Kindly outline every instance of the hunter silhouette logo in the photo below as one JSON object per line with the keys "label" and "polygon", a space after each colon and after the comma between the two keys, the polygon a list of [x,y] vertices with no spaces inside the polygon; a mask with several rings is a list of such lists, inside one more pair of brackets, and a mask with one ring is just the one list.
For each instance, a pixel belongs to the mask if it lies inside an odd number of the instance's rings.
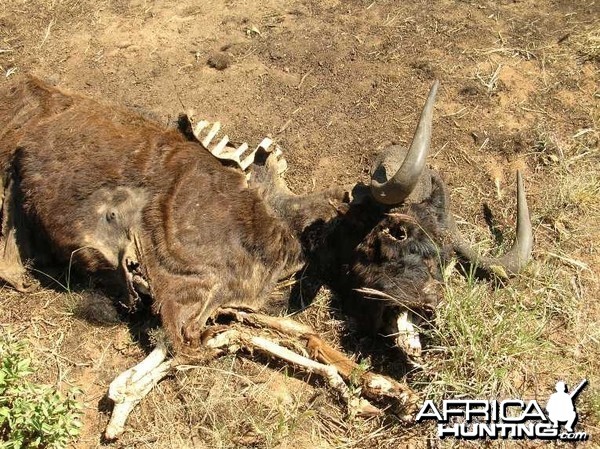
{"label": "hunter silhouette logo", "polygon": [[[442,401],[438,408],[432,400],[426,400],[416,418],[416,423],[431,419],[437,421],[437,436],[441,438],[453,437],[459,439],[532,439],[580,441],[589,440],[589,435],[585,432],[574,432],[578,417],[574,403],[577,397],[588,383],[585,378],[569,393],[565,381],[556,382],[556,392],[551,394],[544,410],[536,400],[524,401],[520,399],[492,400],[451,399]],[[561,432],[561,423],[564,424],[564,432]]]}
{"label": "hunter silhouette logo", "polygon": [[573,427],[577,420],[577,413],[574,404],[574,400],[587,384],[587,379],[584,379],[571,393],[567,393],[567,387],[564,381],[558,381],[556,384],[556,392],[551,395],[546,406],[547,414],[556,429],[559,427],[559,422],[566,422],[565,430],[570,433],[574,432]]}

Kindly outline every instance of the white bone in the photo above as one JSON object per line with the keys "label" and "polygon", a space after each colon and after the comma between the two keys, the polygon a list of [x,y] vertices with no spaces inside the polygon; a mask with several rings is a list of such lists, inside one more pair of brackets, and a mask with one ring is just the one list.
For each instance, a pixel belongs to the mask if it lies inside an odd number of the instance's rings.
{"label": "white bone", "polygon": [[155,349],[140,363],[122,373],[113,380],[109,387],[108,397],[114,401],[114,406],[111,417],[104,434],[107,440],[111,440],[118,437],[123,433],[125,424],[131,412],[135,407],[150,391],[157,383],[167,375],[171,368],[172,360],[164,361],[167,357],[167,349],[163,342],[159,342]]}
{"label": "white bone", "polygon": [[230,329],[213,337],[206,342],[205,345],[214,349],[225,347],[233,347],[236,351],[240,346],[244,346],[259,350],[269,355],[286,361],[304,369],[309,372],[317,374],[323,377],[333,389],[337,390],[348,406],[350,413],[358,413],[368,415],[381,414],[381,410],[370,404],[366,399],[353,395],[348,387],[334,366],[323,364],[306,357],[298,354],[272,341],[262,337],[250,335],[233,329]]}
{"label": "white bone", "polygon": [[273,140],[271,138],[267,137],[266,137],[259,143],[258,147],[268,151],[269,147],[273,144]]}
{"label": "white bone", "polygon": [[196,138],[200,141],[200,134],[205,127],[209,125],[209,122],[205,120],[202,120],[196,124],[193,130],[193,133]]}
{"label": "white bone", "polygon": [[244,142],[232,153],[237,157],[238,162],[240,157],[248,148],[248,144]]}
{"label": "white bone", "polygon": [[219,131],[221,126],[220,122],[216,121],[213,125],[209,132],[206,136],[202,142],[202,144],[207,150],[212,140],[216,135]]}
{"label": "white bone", "polygon": [[240,165],[243,170],[246,170],[254,161],[256,153],[258,149],[258,148],[254,150],[240,162]]}
{"label": "white bone", "polygon": [[218,143],[211,151],[211,152],[214,156],[218,156],[222,153],[226,146],[229,141],[229,137],[228,136],[224,136]]}
{"label": "white bone", "polygon": [[223,152],[224,151],[218,151],[221,143],[211,151],[212,154],[220,159],[225,159],[235,161],[241,168],[242,164],[240,158],[240,157],[248,148],[248,143],[243,143],[236,149],[231,150]]}
{"label": "white bone", "polygon": [[[243,159],[240,161],[240,165],[243,170],[245,170],[254,162],[256,154],[260,148],[268,152],[270,147],[273,143],[272,139],[266,136],[258,145],[256,149],[255,149]],[[277,151],[278,146],[274,151]]]}
{"label": "white bone", "polygon": [[400,313],[396,321],[397,331],[395,334],[395,341],[398,347],[411,357],[420,357],[422,353],[422,348],[419,334],[419,330],[416,326],[420,321],[419,317],[409,310],[405,310]]}

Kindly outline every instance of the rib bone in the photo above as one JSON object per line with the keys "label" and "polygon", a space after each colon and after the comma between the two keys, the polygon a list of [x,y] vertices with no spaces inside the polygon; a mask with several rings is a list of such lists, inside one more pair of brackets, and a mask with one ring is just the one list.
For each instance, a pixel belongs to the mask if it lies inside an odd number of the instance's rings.
{"label": "rib bone", "polygon": [[[199,138],[200,134],[205,127],[209,125],[209,121],[203,120],[197,123],[193,128],[193,133],[195,137],[199,140],[201,140]],[[189,122],[189,117],[188,120]]]}
{"label": "rib bone", "polygon": [[[257,153],[260,150],[267,152],[274,152],[278,160],[278,170],[279,174],[283,173],[287,168],[287,164],[285,160],[282,156],[283,152],[281,148],[273,142],[272,138],[266,137],[260,142],[256,148],[248,152],[249,145],[244,142],[236,148],[230,146],[229,137],[225,136],[220,139],[216,145],[212,145],[221,128],[220,122],[216,122],[209,128],[210,122],[206,120],[201,120],[192,127],[195,138],[212,154],[220,159],[233,161],[245,171],[254,161]],[[202,135],[206,129],[210,129],[203,138]],[[191,125],[189,117],[187,119]]]}
{"label": "rib bone", "polygon": [[218,156],[222,153],[226,146],[229,141],[229,137],[225,135],[213,149],[212,152],[213,155]]}
{"label": "rib bone", "polygon": [[206,136],[202,141],[202,145],[206,148],[208,149],[210,144],[212,140],[216,135],[219,131],[221,126],[220,122],[215,122],[209,132]]}

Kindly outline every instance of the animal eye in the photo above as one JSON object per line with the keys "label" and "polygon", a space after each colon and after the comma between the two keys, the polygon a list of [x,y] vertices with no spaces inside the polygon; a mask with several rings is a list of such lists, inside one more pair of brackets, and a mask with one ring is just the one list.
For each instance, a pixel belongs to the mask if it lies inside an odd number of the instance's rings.
{"label": "animal eye", "polygon": [[116,220],[116,212],[114,211],[107,211],[106,216],[106,218],[107,222],[111,222],[115,220]]}

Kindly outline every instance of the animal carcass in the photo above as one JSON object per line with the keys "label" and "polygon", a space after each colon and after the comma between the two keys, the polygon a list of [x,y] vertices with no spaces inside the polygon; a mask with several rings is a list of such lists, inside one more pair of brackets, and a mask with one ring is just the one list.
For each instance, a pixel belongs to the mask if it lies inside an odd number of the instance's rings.
{"label": "animal carcass", "polygon": [[[358,317],[362,327],[370,331],[395,334],[400,345],[410,353],[419,349],[407,318],[436,308],[442,265],[454,255],[484,270],[512,274],[521,271],[531,254],[532,233],[522,180],[518,174],[517,239],[512,248],[499,259],[480,257],[460,236],[450,210],[450,199],[441,177],[425,165],[431,138],[433,108],[438,82],[431,89],[410,147],[389,146],[373,166],[371,183],[335,188],[306,195],[294,195],[280,176],[278,154],[258,151],[245,171],[218,158],[206,149],[211,146],[212,135],[196,140],[186,131],[167,129],[132,112],[52,87],[32,77],[0,91],[0,161],[3,172],[2,239],[3,257],[0,261],[0,278],[22,292],[30,288],[27,266],[45,261],[71,263],[88,272],[110,273],[121,286],[120,295],[132,306],[142,297],[149,298],[176,353],[193,354],[199,347],[214,345],[222,331],[209,325],[218,313],[229,313],[239,321],[277,328],[277,321],[257,313],[278,281],[309,265],[313,273],[339,293],[345,311]],[[290,333],[309,341],[311,330],[296,328],[284,319]],[[311,351],[343,374],[345,370],[325,355],[330,348]],[[234,337],[264,350],[260,342],[239,331]],[[158,378],[150,376],[141,391],[148,391]],[[150,365],[157,367],[164,361],[164,349]],[[145,368],[124,376],[143,378]],[[335,375],[325,368],[324,376]]]}

